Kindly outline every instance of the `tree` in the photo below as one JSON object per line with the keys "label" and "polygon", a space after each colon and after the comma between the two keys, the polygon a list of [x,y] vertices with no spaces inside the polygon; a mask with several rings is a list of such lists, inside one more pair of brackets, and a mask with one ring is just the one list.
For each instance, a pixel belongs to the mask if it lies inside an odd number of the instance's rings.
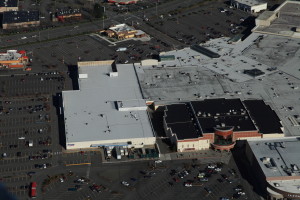
{"label": "tree", "polygon": [[96,18],[103,18],[104,14],[104,7],[97,3],[94,5],[93,16]]}

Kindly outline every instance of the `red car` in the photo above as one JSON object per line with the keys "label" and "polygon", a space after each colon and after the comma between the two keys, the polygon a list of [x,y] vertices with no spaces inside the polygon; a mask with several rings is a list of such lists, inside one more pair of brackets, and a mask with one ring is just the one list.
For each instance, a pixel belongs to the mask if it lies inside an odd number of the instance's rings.
{"label": "red car", "polygon": [[172,179],[176,182],[180,182],[180,179],[176,177],[175,177]]}
{"label": "red car", "polygon": [[32,182],[31,184],[31,188],[30,193],[31,198],[36,198],[36,191],[37,183],[36,182]]}

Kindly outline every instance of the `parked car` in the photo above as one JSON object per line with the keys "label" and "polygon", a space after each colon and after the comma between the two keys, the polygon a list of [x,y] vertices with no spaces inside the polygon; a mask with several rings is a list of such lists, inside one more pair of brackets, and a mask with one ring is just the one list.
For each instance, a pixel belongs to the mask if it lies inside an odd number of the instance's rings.
{"label": "parked car", "polygon": [[129,186],[129,183],[125,181],[120,182],[125,186]]}
{"label": "parked car", "polygon": [[184,185],[186,187],[192,187],[192,183],[190,182],[185,182]]}
{"label": "parked car", "polygon": [[200,178],[199,181],[202,182],[208,182],[208,178]]}
{"label": "parked car", "polygon": [[207,187],[204,188],[206,192],[210,194],[211,193],[213,192]]}

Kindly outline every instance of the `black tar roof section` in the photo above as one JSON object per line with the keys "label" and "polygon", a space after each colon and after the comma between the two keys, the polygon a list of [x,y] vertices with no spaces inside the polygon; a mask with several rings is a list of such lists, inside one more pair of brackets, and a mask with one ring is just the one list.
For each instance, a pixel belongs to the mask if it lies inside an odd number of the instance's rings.
{"label": "black tar roof section", "polygon": [[168,124],[168,125],[172,130],[172,132],[176,134],[179,141],[180,140],[189,139],[198,138],[199,136],[199,134],[196,129],[193,123],[191,122],[188,122],[184,123],[178,123]]}
{"label": "black tar roof section", "polygon": [[201,101],[195,101],[191,102],[197,116],[199,122],[202,129],[203,133],[214,133],[214,127],[222,127],[222,125],[227,127],[232,126],[234,127],[233,131],[253,131],[257,130],[240,99],[225,99],[208,99]]}
{"label": "black tar roof section", "polygon": [[9,11],[7,12],[3,12],[3,17],[2,22],[3,24],[20,23],[24,22],[39,21],[40,19],[39,15],[39,11]]}
{"label": "black tar roof section", "polygon": [[187,108],[186,104],[171,104],[166,106],[165,115],[166,123],[170,123],[185,122],[189,122],[191,121],[191,117]]}
{"label": "black tar roof section", "polygon": [[0,0],[0,7],[18,7],[18,0]]}
{"label": "black tar roof section", "polygon": [[220,55],[214,52],[213,52],[210,50],[204,47],[200,46],[196,44],[194,45],[192,45],[191,48],[193,50],[200,53],[205,55],[211,58],[219,58],[220,56]]}
{"label": "black tar roof section", "polygon": [[265,104],[266,103],[262,100],[245,100],[244,103],[248,110],[250,115],[255,122],[258,127],[259,131],[264,134],[275,133],[283,133],[281,129],[282,125],[281,125],[279,117],[277,115],[274,110],[272,110],[270,106]]}

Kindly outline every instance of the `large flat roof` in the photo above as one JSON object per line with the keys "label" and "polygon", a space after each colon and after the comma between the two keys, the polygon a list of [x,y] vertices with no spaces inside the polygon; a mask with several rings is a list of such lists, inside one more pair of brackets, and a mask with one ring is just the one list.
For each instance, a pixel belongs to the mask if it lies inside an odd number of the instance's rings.
{"label": "large flat roof", "polygon": [[171,104],[166,106],[165,117],[166,123],[174,123],[179,122],[181,123],[186,122],[190,122],[191,120],[191,118],[188,110],[186,104]]}
{"label": "large flat roof", "polygon": [[40,18],[39,11],[6,11],[8,12],[3,12],[2,22],[3,24],[20,23],[25,22],[40,21]]}
{"label": "large flat roof", "polygon": [[181,104],[176,104],[166,105],[165,113],[164,117],[168,127],[171,128],[172,132],[176,134],[179,140],[190,139],[201,137],[203,136],[201,128],[199,126],[195,125],[195,121],[193,120],[194,116],[191,106],[191,104],[187,103],[179,103]]}
{"label": "large flat roof", "polygon": [[221,125],[228,127],[234,126],[234,131],[256,131],[257,129],[253,123],[246,110],[240,99],[207,99],[202,101],[193,101],[192,104],[204,134],[205,133],[210,133],[214,132],[214,127],[222,127]]}
{"label": "large flat roof", "polygon": [[[290,138],[271,139],[249,140],[248,139],[248,143],[257,161],[270,184],[278,183],[279,185],[278,189],[289,192],[295,193],[299,193],[298,184],[295,183],[300,183],[299,179],[300,159],[300,137],[288,137]],[[291,180],[284,180],[289,179]],[[293,184],[290,183],[293,182]]]}
{"label": "large flat roof", "polygon": [[[300,27],[300,16],[299,12],[300,6],[300,2],[298,1],[286,1],[274,11],[272,12],[277,14],[275,19],[271,22],[270,26],[257,26],[251,31],[258,32],[272,34],[285,36],[292,37],[300,38],[300,33],[295,32],[293,28]],[[270,11],[264,11],[267,12],[260,17],[257,18],[265,20],[272,15]]]}
{"label": "large flat roof", "polygon": [[178,123],[168,124],[168,127],[172,129],[172,132],[176,134],[178,139],[180,140],[189,139],[193,139],[197,138],[203,135],[199,135],[199,134],[196,129],[193,123],[191,122],[187,122],[183,123]]}
{"label": "large flat roof", "polygon": [[[295,77],[300,78],[300,69],[298,64],[300,61],[300,38],[283,37],[283,36],[267,34],[261,34],[260,39],[247,48],[243,53],[243,55],[251,59],[254,59],[260,63],[271,67],[275,67],[280,70]],[[257,32],[252,34],[258,34]]]}
{"label": "large flat roof", "polygon": [[256,123],[257,127],[258,127],[259,131],[265,134],[274,133],[283,133],[282,128],[281,120],[278,117],[274,110],[272,110],[270,106],[265,104],[265,102],[261,100],[245,100],[244,103],[251,116]]}
{"label": "large flat roof", "polygon": [[[88,78],[79,78],[79,90],[75,91],[62,91],[64,110],[66,137],[67,143],[87,141],[93,141],[110,140],[135,138],[154,137],[152,129],[146,109],[145,101],[142,96],[134,69],[132,64],[117,66],[118,76],[111,77],[109,74],[112,70],[113,61],[96,61],[94,62],[82,62],[78,63],[79,76]],[[118,110],[118,106],[123,109],[131,109],[131,111],[122,111]]]}
{"label": "large flat roof", "polygon": [[1,0],[0,3],[0,7],[18,7],[18,0]]}

